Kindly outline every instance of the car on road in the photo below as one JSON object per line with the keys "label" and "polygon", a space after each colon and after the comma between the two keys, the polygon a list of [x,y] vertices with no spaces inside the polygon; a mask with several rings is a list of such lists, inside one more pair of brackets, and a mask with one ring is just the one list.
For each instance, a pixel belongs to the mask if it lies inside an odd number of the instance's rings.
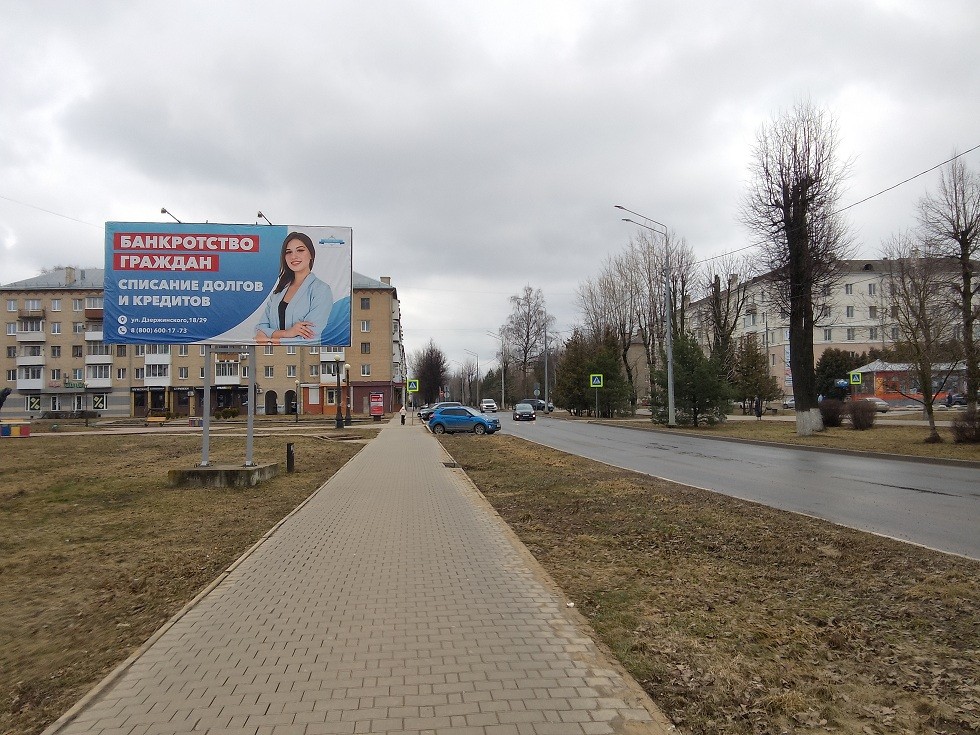
{"label": "car on road", "polygon": [[435,411],[440,408],[450,406],[461,406],[462,404],[457,401],[446,401],[432,404],[431,406],[426,405],[421,408],[417,414],[420,419],[427,423]]}
{"label": "car on road", "polygon": [[436,409],[427,423],[433,433],[437,434],[463,432],[471,432],[479,435],[486,434],[493,434],[501,428],[498,418],[488,418],[482,412],[467,406],[458,405],[454,406],[446,406]]}
{"label": "car on road", "polygon": [[534,407],[529,403],[524,402],[516,404],[513,413],[513,421],[520,421],[525,420],[534,421],[536,418]]}
{"label": "car on road", "polygon": [[892,406],[884,400],[875,396],[869,396],[858,399],[872,403],[875,407],[877,412],[881,413],[885,413],[889,411]]}
{"label": "car on road", "polygon": [[480,403],[480,410],[486,413],[491,412],[497,412],[498,408],[496,402],[492,399],[482,399]]}
{"label": "car on road", "polygon": [[535,411],[547,411],[547,406],[544,400],[534,398],[524,398],[526,399],[521,399],[520,403],[525,403],[531,405]]}

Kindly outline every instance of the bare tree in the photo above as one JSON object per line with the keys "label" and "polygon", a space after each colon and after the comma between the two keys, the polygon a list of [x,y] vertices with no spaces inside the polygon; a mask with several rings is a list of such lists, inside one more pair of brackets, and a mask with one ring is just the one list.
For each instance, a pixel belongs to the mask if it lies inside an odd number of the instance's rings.
{"label": "bare tree", "polygon": [[975,280],[978,254],[980,250],[980,176],[966,168],[959,159],[954,159],[942,170],[938,192],[919,201],[919,221],[924,234],[933,241],[939,254],[956,259],[959,265],[960,276],[957,288],[957,305],[962,326],[962,340],[967,387],[968,407],[975,409],[977,404],[977,394],[980,389],[980,368],[975,324],[980,317],[980,279]]}
{"label": "bare tree", "polygon": [[708,261],[704,268],[700,285],[701,294],[699,300],[703,307],[700,321],[704,330],[704,338],[711,354],[717,357],[731,381],[734,377],[736,346],[733,336],[745,309],[750,278],[750,265],[747,258],[729,255]]}
{"label": "bare tree", "polygon": [[[906,234],[893,237],[883,245],[883,254],[889,265],[888,282],[896,319],[901,335],[900,346],[912,356],[912,371],[920,388],[921,400],[910,391],[899,389],[903,395],[922,402],[929,425],[928,443],[940,443],[942,439],[936,428],[934,413],[935,396],[943,390],[955,366],[949,351],[955,317],[955,307],[947,297],[954,265],[942,255],[931,241],[918,242],[911,236]],[[933,381],[937,369],[946,373],[941,381]]]}
{"label": "bare tree", "polygon": [[840,261],[847,257],[850,243],[843,217],[835,212],[849,164],[838,159],[837,125],[829,113],[803,100],[762,128],[753,151],[752,180],[742,202],[740,215],[742,222],[760,237],[767,269],[772,273],[778,295],[789,314],[790,344],[790,364],[797,410],[797,434],[808,435],[823,429],[817,401],[813,343],[815,296],[837,278]]}
{"label": "bare tree", "polygon": [[434,341],[430,339],[426,346],[420,350],[412,354],[409,360],[413,376],[420,381],[420,397],[424,403],[432,403],[439,400],[440,392],[442,388],[447,382],[449,371],[448,363],[444,353],[435,345]]}
{"label": "bare tree", "polygon": [[545,330],[554,323],[554,317],[548,316],[542,291],[527,285],[520,295],[510,297],[512,311],[501,331],[511,346],[523,383],[522,390],[528,390],[528,375],[535,359],[544,349]]}

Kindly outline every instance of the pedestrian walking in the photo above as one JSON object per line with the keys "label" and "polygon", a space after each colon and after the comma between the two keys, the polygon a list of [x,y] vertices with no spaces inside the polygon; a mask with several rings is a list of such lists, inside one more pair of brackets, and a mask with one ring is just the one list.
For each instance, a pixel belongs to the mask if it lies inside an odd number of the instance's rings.
{"label": "pedestrian walking", "polygon": [[763,407],[762,400],[760,396],[755,396],[754,409],[757,420],[761,420],[763,412]]}
{"label": "pedestrian walking", "polygon": [[406,417],[406,410],[404,405],[403,405],[400,410],[400,415],[401,425],[405,425]]}

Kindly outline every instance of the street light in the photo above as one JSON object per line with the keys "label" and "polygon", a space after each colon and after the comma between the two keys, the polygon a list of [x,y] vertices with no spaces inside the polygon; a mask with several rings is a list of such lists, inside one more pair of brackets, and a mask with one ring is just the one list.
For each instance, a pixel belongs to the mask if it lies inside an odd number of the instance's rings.
{"label": "street light", "polygon": [[479,358],[477,353],[464,349],[464,352],[468,353],[476,358],[476,365],[477,387],[477,401],[476,405],[479,406],[480,396],[480,384],[481,380],[479,368]]}
{"label": "street light", "polygon": [[337,385],[335,401],[336,403],[336,411],[335,428],[340,429],[344,428],[344,420],[341,405],[341,362],[339,358],[335,358],[335,369],[337,380]]}
{"label": "street light", "polygon": [[273,222],[272,224],[268,219],[263,213],[262,211],[258,211],[256,216],[259,218],[264,219],[267,223],[268,225],[272,226]]}
{"label": "street light", "polygon": [[163,208],[162,206],[161,211],[162,214],[166,214],[173,218],[176,222],[181,223],[183,223],[178,219],[170,212],[164,207]]}
{"label": "street light", "polygon": [[667,427],[676,427],[676,416],[674,395],[673,353],[672,338],[672,298],[670,284],[670,278],[671,274],[669,245],[667,237],[667,226],[658,221],[628,209],[620,205],[614,205],[615,208],[628,212],[664,228],[662,232],[650,225],[641,223],[629,218],[623,218],[623,221],[627,221],[650,230],[664,237],[665,245],[666,262],[664,271],[665,289],[666,345],[667,371],[668,412]]}
{"label": "street light", "polygon": [[344,367],[345,371],[345,380],[347,397],[346,406],[346,416],[344,422],[346,426],[350,426],[352,422],[351,415],[351,386],[349,377],[350,365],[345,363]]}
{"label": "street light", "polygon": [[299,379],[294,381],[296,389],[295,391],[294,412],[295,416],[294,423],[298,424],[298,419],[300,407],[299,405],[300,397],[300,383]]}
{"label": "street light", "polygon": [[505,411],[505,372],[504,349],[504,337],[502,332],[497,334],[487,332],[486,334],[495,338],[500,339],[501,343],[500,361],[501,377],[501,398],[500,409]]}

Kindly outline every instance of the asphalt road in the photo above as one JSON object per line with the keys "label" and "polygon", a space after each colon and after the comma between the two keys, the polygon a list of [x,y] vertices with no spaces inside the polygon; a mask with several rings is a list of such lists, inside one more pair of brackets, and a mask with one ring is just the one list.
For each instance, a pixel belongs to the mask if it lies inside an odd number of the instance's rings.
{"label": "asphalt road", "polygon": [[616,466],[831,521],[838,524],[980,560],[980,470],[971,468],[713,440],[678,434],[605,426],[579,421],[564,421],[541,416],[535,422],[514,422],[506,411],[499,414],[503,431],[559,450]]}

